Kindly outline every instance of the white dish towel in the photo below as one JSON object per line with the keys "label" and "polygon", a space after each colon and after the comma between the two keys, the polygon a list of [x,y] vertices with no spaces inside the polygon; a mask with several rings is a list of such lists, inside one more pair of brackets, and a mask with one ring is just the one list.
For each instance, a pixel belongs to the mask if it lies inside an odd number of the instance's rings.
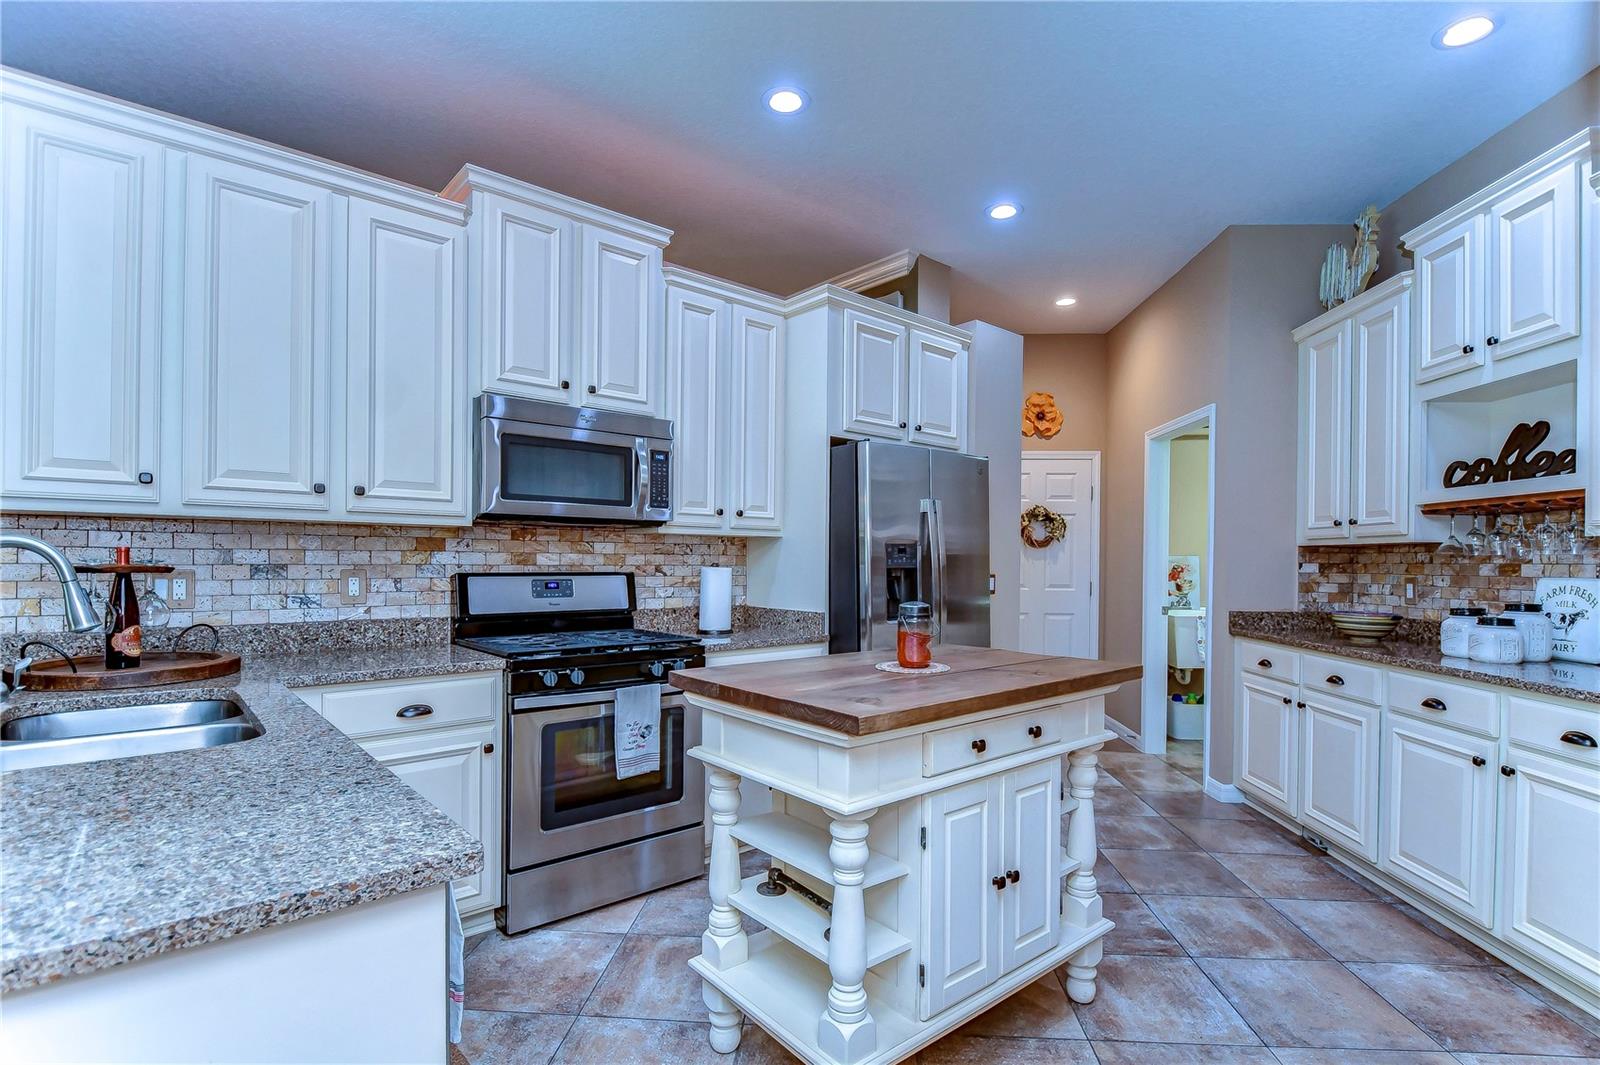
{"label": "white dish towel", "polygon": [[616,691],[614,714],[614,729],[616,752],[616,775],[619,780],[659,771],[661,763],[661,687],[658,683],[625,687]]}
{"label": "white dish towel", "polygon": [[450,1044],[460,1044],[464,1001],[464,935],[452,884],[446,883],[447,921],[447,1039]]}

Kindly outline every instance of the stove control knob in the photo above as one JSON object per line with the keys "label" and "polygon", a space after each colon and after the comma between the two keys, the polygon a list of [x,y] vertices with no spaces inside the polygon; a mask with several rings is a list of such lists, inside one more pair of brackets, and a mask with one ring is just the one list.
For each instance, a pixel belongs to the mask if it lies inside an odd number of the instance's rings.
{"label": "stove control knob", "polygon": [[648,669],[648,673],[652,676],[658,678],[662,677],[666,671],[666,664],[662,662],[654,662],[649,664]]}
{"label": "stove control knob", "polygon": [[687,668],[688,664],[688,659],[678,659],[671,664],[671,668],[675,670],[679,670]]}
{"label": "stove control knob", "polygon": [[558,676],[556,672],[552,670],[545,670],[540,674],[540,678],[543,684],[547,687],[553,687],[557,684]]}
{"label": "stove control knob", "polygon": [[585,678],[585,674],[582,669],[574,668],[569,671],[569,676],[573,684],[578,685],[583,685]]}

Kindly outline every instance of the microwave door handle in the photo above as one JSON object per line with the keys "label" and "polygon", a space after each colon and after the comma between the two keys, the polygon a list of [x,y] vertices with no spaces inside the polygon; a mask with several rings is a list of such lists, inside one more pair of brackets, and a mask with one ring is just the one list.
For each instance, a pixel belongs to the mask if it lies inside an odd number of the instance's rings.
{"label": "microwave door handle", "polygon": [[635,516],[643,519],[648,508],[650,467],[649,462],[649,446],[647,441],[641,438],[636,440],[635,449],[637,468],[634,508]]}

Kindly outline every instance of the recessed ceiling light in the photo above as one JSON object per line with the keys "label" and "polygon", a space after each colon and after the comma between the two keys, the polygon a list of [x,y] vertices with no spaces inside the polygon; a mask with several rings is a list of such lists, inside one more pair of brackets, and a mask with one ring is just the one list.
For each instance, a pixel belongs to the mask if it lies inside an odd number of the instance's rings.
{"label": "recessed ceiling light", "polygon": [[1069,307],[1075,305],[1077,301],[1076,297],[1065,296],[1055,300],[1055,305],[1059,307]]}
{"label": "recessed ceiling light", "polygon": [[1000,202],[989,207],[986,212],[990,218],[996,220],[1007,220],[1013,218],[1020,212],[1020,208],[1015,204],[1007,202]]}
{"label": "recessed ceiling light", "polygon": [[1495,21],[1485,16],[1475,15],[1458,20],[1452,23],[1443,30],[1438,39],[1438,43],[1441,47],[1450,48],[1460,47],[1474,43],[1488,36],[1496,27]]}
{"label": "recessed ceiling light", "polygon": [[788,87],[782,87],[771,90],[765,98],[766,104],[771,110],[780,114],[793,114],[802,110],[807,106],[808,98],[805,93],[796,88]]}

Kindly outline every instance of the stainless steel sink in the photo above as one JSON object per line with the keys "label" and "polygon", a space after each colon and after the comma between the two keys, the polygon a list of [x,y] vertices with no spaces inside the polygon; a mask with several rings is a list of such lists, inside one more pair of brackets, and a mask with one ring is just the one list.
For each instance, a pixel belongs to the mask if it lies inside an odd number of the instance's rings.
{"label": "stainless steel sink", "polygon": [[42,766],[85,762],[219,746],[258,737],[262,731],[247,719],[242,708],[229,700],[201,700],[72,711],[14,719],[0,727],[0,772]]}

